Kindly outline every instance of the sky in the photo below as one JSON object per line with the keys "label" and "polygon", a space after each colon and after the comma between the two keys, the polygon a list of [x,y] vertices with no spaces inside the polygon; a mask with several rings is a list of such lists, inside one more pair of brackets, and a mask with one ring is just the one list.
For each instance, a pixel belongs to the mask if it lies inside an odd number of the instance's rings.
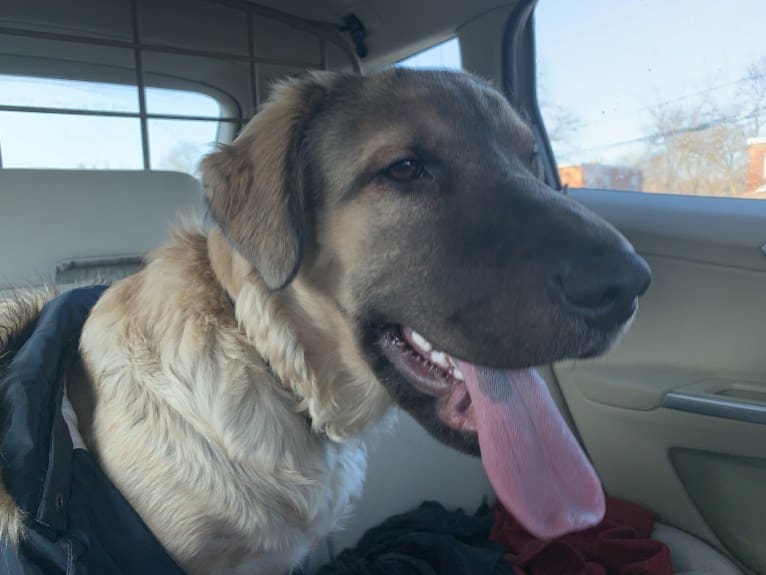
{"label": "sky", "polygon": [[707,97],[723,109],[733,108],[747,66],[766,54],[766,0],[540,0],[535,16],[538,60],[538,89],[544,116],[550,124],[555,107],[568,111],[580,125],[568,145],[553,143],[560,164],[569,161],[618,161],[635,153],[634,147],[613,145],[644,136],[653,130],[649,111],[664,102],[690,109]]}
{"label": "sky", "polygon": [[[143,165],[140,124],[137,118],[85,116],[0,111],[0,147],[4,167],[23,167],[141,169]],[[139,109],[137,88],[124,85],[0,75],[0,102],[7,105],[66,108],[137,113]],[[151,163],[154,168],[179,168],[189,145],[200,155],[210,149],[210,145],[216,138],[218,122],[209,122],[153,119],[149,121]],[[222,106],[213,98],[204,94],[170,89],[148,88],[146,92],[147,110],[151,113],[219,117]],[[193,159],[184,163],[193,165]]]}
{"label": "sky", "polygon": [[433,47],[425,50],[407,58],[400,62],[399,65],[411,68],[443,68],[462,69],[462,61],[459,41],[455,37]]}
{"label": "sky", "polygon": [[[707,97],[726,110],[732,109],[743,86],[741,80],[748,65],[766,55],[766,0],[540,0],[536,13],[539,90],[544,119],[550,130],[558,113],[565,112],[577,127],[566,141],[553,142],[560,163],[595,161],[618,163],[634,157],[643,144],[618,145],[645,136],[652,131],[650,110],[665,102],[691,108]],[[0,145],[5,166],[94,167],[141,168],[140,128],[137,119],[83,117],[0,112]],[[138,104],[136,88],[80,82],[41,81],[0,76],[0,101],[5,104],[74,107],[107,110],[137,111]],[[150,122],[150,141],[153,167],[174,167],[171,160],[186,141],[186,154],[202,154],[216,135],[215,123],[155,120]],[[221,107],[209,96],[172,90],[150,89],[147,94],[149,111],[218,116]],[[455,40],[407,59],[406,65],[417,67],[460,67],[460,48]]]}
{"label": "sky", "polygon": [[[58,114],[0,111],[0,148],[4,167],[16,167],[141,169],[143,165],[140,124],[136,118],[84,116]],[[6,105],[137,113],[139,109],[137,87],[124,85],[0,75],[0,102]],[[150,158],[153,169],[179,169],[197,175],[195,167],[197,160],[211,149],[217,135],[217,124],[213,122],[149,119]],[[186,115],[219,116],[222,108],[215,99],[205,94],[176,90],[149,88],[145,91],[148,113]],[[453,39],[407,59],[402,64],[413,67],[461,67],[459,42]]]}

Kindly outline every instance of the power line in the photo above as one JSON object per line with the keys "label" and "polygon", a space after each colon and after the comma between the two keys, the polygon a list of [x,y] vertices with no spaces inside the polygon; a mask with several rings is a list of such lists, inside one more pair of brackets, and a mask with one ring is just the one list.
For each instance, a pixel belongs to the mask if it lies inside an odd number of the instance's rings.
{"label": "power line", "polygon": [[575,150],[579,154],[597,151],[601,151],[635,144],[646,143],[646,142],[655,143],[667,138],[687,133],[702,132],[727,123],[738,124],[750,119],[754,118],[762,112],[766,111],[766,107],[759,107],[747,114],[739,116],[720,116],[712,120],[698,123],[692,126],[661,132],[657,132],[636,138],[602,145],[589,148]]}
{"label": "power line", "polygon": [[577,129],[600,124],[611,121],[615,118],[619,118],[676,103],[688,100],[697,96],[704,95],[740,84],[766,78],[766,71],[758,74],[743,77],[733,81],[706,88],[701,90],[656,103],[643,106],[614,115],[606,115],[599,119],[583,122],[574,122],[571,129]]}

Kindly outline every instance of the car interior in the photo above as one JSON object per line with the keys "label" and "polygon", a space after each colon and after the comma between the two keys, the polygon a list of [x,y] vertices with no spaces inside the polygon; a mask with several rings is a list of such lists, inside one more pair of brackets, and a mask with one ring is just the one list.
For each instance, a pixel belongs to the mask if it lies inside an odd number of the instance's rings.
{"label": "car interior", "polygon": [[[738,98],[762,98],[738,116],[713,121],[707,108],[692,120],[692,100],[682,99],[651,110],[652,121],[691,123],[662,130],[647,126],[640,142],[629,134],[612,138],[664,150],[665,156],[646,154],[626,168],[632,155],[577,141],[589,119],[568,117],[551,86],[566,86],[567,98],[581,92],[583,102],[598,101],[614,58],[643,48],[614,38],[585,60],[580,46],[610,32],[610,10],[625,26],[636,22],[649,45],[660,32],[642,25],[654,11],[670,27],[661,2],[638,3],[633,18],[614,3],[547,0],[78,0],[2,0],[0,10],[0,295],[27,286],[113,281],[138,270],[146,253],[166,239],[168,227],[178,216],[205,209],[196,163],[219,143],[230,143],[267,97],[274,82],[313,68],[367,74],[393,66],[461,68],[491,81],[526,118],[537,140],[540,177],[614,224],[651,266],[653,279],[632,327],[616,349],[600,358],[539,367],[563,415],[592,462],[608,495],[643,505],[658,517],[653,537],[669,545],[675,572],[686,574],[766,573],[766,201],[766,130],[749,124],[766,115],[766,64],[716,81],[726,88],[686,87],[707,102],[736,87]],[[311,554],[305,569],[310,573],[356,543],[368,528],[428,500],[471,511],[494,496],[480,461],[439,444],[403,412],[391,432],[372,439],[364,494],[343,529],[326,540]],[[728,188],[709,175],[689,183],[682,153],[694,144],[697,170],[720,171],[716,158],[737,159],[742,188]],[[763,22],[766,5],[744,0],[722,7],[736,20]],[[712,143],[714,157],[702,155],[701,138],[725,137],[727,144]],[[599,108],[599,117],[622,117],[630,107]],[[573,59],[546,58],[558,41]],[[688,12],[705,11],[708,3],[673,2]],[[639,76],[647,70],[620,70],[618,75]],[[590,146],[599,150],[588,157],[577,151]],[[656,175],[669,164],[672,177]]]}

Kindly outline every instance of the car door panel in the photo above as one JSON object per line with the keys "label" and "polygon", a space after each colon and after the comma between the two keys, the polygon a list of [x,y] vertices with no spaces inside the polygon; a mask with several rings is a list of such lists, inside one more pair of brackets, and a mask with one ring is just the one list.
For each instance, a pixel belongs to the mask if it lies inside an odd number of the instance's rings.
{"label": "car door panel", "polygon": [[642,503],[658,512],[661,520],[689,532],[726,551],[755,571],[766,573],[766,426],[763,418],[766,413],[766,258],[760,249],[766,240],[766,202],[647,194],[584,189],[571,191],[573,196],[617,226],[649,262],[653,271],[653,284],[641,302],[635,322],[618,347],[600,359],[556,364],[554,371],[570,414],[584,445],[610,494]]}

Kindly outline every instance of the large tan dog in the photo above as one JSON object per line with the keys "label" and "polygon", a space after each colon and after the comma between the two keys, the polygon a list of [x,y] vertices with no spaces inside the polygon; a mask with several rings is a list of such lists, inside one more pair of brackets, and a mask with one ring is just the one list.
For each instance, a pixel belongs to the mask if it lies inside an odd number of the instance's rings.
{"label": "large tan dog", "polygon": [[[235,142],[203,160],[202,169],[212,225],[179,227],[172,241],[149,256],[145,270],[112,286],[96,304],[81,337],[82,372],[68,388],[86,442],[115,483],[178,563],[189,573],[282,573],[302,558],[315,540],[331,532],[361,490],[365,469],[364,434],[382,420],[393,399],[441,441],[481,457],[500,498],[534,533],[547,537],[593,524],[604,511],[599,483],[532,367],[565,358],[591,356],[606,351],[626,328],[649,281],[649,270],[623,237],[603,221],[539,181],[533,133],[495,89],[468,74],[393,70],[371,77],[315,73],[283,84]],[[0,524],[9,534],[18,529],[18,516],[7,496],[0,508]]]}

